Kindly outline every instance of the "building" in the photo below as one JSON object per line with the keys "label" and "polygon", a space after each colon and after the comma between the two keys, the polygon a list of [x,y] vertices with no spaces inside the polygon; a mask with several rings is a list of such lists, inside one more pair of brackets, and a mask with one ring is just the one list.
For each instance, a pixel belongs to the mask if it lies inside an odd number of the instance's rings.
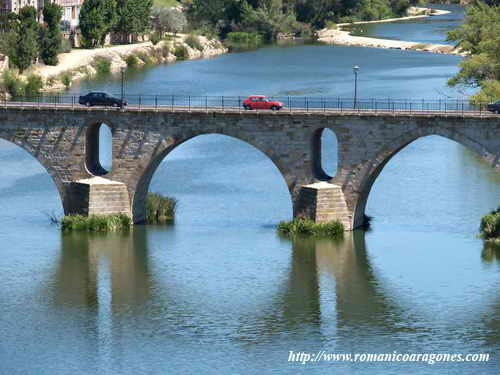
{"label": "building", "polygon": [[78,27],[79,23],[79,18],[80,10],[84,0],[51,0],[55,3],[59,5],[63,8],[63,14],[62,21],[64,25],[65,31],[74,30]]}
{"label": "building", "polygon": [[[50,0],[53,2],[61,6],[63,9],[62,23],[66,31],[77,29],[80,10],[84,0]],[[11,12],[18,13],[20,9],[26,6],[33,6],[38,12],[40,15],[43,8],[44,0],[0,0],[0,26],[5,23],[6,15]]]}

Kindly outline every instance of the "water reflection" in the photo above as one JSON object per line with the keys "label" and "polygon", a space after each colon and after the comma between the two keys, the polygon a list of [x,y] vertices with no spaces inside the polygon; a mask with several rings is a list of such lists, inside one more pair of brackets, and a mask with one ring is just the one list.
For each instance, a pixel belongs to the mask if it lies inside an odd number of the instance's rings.
{"label": "water reflection", "polygon": [[485,242],[484,245],[481,255],[481,257],[484,263],[489,264],[493,264],[496,260],[496,263],[500,264],[500,243],[490,242]]}
{"label": "water reflection", "polygon": [[54,292],[56,304],[94,307],[101,303],[100,299],[109,294],[113,310],[118,311],[122,306],[138,305],[142,304],[150,298],[151,280],[148,262],[148,250],[146,232],[145,228],[138,227],[129,233],[86,234],[80,233],[63,234],[61,241],[61,253],[56,272]]}

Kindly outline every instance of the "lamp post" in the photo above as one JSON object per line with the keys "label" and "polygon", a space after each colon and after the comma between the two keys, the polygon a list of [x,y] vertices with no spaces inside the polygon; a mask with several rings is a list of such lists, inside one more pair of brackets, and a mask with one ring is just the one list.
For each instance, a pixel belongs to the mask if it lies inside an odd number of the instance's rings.
{"label": "lamp post", "polygon": [[124,96],[124,76],[125,68],[123,67],[120,68],[121,76],[121,100],[123,104]]}
{"label": "lamp post", "polygon": [[360,70],[359,66],[355,65],[354,67],[353,65],[353,70],[355,78],[354,95],[354,106],[353,104],[354,109],[356,108],[357,104],[357,81],[358,71]]}

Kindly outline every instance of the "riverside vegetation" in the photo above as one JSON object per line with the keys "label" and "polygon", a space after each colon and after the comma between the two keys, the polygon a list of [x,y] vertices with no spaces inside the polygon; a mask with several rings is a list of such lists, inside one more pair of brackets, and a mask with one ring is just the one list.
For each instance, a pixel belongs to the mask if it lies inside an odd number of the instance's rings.
{"label": "riverside vegetation", "polygon": [[299,217],[289,221],[281,221],[277,227],[278,233],[288,237],[301,236],[324,237],[335,238],[339,238],[343,236],[344,231],[344,227],[342,223],[338,221],[332,221],[324,223],[316,223],[310,219]]}
{"label": "riverside vegetation", "polygon": [[[132,226],[132,222],[129,216],[121,214],[82,216],[84,215],[68,215],[59,220],[54,215],[50,216],[52,222],[60,224],[62,232],[71,232],[75,231],[84,232],[109,232],[126,231],[130,230]],[[146,215],[148,224],[164,224],[173,223],[175,219],[175,215],[178,201],[174,198],[166,197],[156,193],[148,193],[146,201]]]}
{"label": "riverside vegetation", "polygon": [[484,216],[481,221],[480,226],[480,235],[485,241],[490,242],[500,243],[500,206],[498,209]]}

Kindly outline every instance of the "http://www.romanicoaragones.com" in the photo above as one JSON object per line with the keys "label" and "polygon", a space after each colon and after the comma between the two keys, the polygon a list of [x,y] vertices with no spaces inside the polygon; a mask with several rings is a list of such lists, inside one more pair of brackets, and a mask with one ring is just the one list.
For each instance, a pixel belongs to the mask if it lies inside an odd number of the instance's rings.
{"label": "http://www.romanicoaragones.com", "polygon": [[462,353],[402,353],[395,351],[391,353],[331,353],[321,350],[317,352],[289,351],[288,356],[288,362],[294,362],[302,364],[321,362],[387,362],[419,362],[431,365],[444,362],[488,362],[491,356],[486,353],[470,353],[466,354]]}

